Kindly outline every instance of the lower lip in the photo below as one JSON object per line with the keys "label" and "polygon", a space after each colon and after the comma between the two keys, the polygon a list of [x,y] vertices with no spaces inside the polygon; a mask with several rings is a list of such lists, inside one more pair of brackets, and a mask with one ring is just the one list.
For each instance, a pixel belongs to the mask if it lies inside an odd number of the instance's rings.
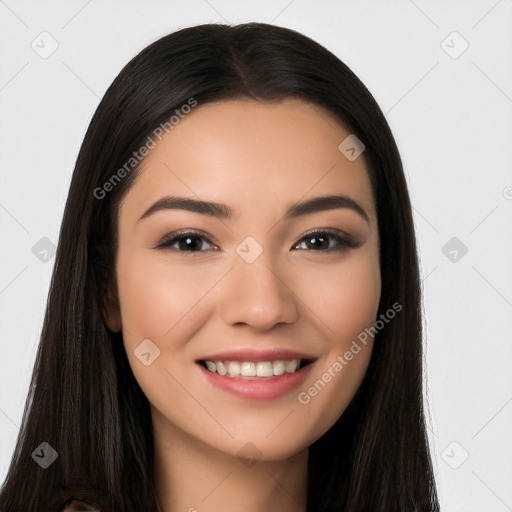
{"label": "lower lip", "polygon": [[301,385],[310,373],[314,363],[311,363],[297,371],[293,373],[266,379],[248,379],[224,376],[211,372],[202,366],[198,365],[202,372],[211,384],[218,388],[241,398],[255,400],[271,400],[276,399],[282,396]]}

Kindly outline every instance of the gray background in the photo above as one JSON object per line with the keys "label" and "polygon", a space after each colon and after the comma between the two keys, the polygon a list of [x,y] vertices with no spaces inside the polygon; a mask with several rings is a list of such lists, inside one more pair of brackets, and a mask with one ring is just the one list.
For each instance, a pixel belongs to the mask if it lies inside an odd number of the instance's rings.
{"label": "gray background", "polygon": [[61,219],[75,159],[87,126],[101,96],[125,63],[147,44],[176,29],[201,23],[260,21],[293,28],[320,42],[348,64],[375,96],[392,127],[405,165],[419,240],[424,290],[430,439],[434,453],[436,477],[444,511],[512,511],[512,374],[511,370],[512,350],[512,141],[512,0],[450,1],[405,0],[389,1],[224,1],[220,0],[174,1],[0,1],[1,31],[0,103],[2,127],[0,146],[1,181],[0,204],[1,269],[0,282],[0,434],[0,481],[5,477],[19,426],[41,328]]}

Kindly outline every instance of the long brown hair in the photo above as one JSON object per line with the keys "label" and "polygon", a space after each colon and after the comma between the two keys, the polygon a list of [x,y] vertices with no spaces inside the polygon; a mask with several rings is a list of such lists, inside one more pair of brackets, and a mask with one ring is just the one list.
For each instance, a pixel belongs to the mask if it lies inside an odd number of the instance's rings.
{"label": "long brown hair", "polygon": [[[404,310],[376,335],[372,356],[364,379],[351,403],[333,427],[310,447],[307,512],[361,511],[439,511],[439,507],[428,443],[424,414],[421,287],[411,205],[398,149],[385,117],[369,91],[345,64],[322,46],[296,31],[263,23],[248,23],[235,26],[208,24],[183,29],[161,38],[143,50],[123,68],[103,97],[90,124],[77,159],[64,212],[42,332],[21,427],[11,464],[0,494],[1,512],[55,512],[72,495],[93,501],[105,512],[157,512],[153,474],[153,435],[149,404],[130,368],[120,335],[107,330],[103,311],[115,300],[115,257],[117,249],[117,216],[119,203],[132,184],[139,166],[135,166],[100,199],[97,192],[132,156],[153,130],[193,97],[200,105],[215,100],[246,97],[259,101],[277,101],[293,96],[325,108],[366,145],[364,154],[377,204],[382,290],[378,316],[398,302]],[[58,459],[45,470],[30,455],[44,441],[57,451]]]}

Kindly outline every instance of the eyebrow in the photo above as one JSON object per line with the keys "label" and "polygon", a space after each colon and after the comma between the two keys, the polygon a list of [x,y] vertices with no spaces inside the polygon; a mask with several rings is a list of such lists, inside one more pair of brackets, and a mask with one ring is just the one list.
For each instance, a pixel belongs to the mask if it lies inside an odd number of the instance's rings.
{"label": "eyebrow", "polygon": [[[227,220],[232,220],[236,218],[235,211],[230,207],[225,204],[183,197],[169,196],[165,196],[158,200],[146,210],[140,218],[139,221],[159,211],[175,209],[180,209]],[[342,208],[350,209],[358,214],[370,225],[370,220],[368,214],[359,203],[349,197],[342,195],[324,195],[307,200],[307,201],[294,203],[289,206],[284,216],[284,220],[290,219],[305,215],[328,210]]]}

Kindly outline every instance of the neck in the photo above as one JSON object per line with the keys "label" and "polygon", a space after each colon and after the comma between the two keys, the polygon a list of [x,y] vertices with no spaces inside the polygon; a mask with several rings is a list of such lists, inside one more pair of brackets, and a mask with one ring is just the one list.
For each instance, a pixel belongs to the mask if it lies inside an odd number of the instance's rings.
{"label": "neck", "polygon": [[306,449],[284,460],[271,461],[265,460],[245,460],[218,450],[187,434],[176,427],[170,428],[162,418],[156,420],[154,414],[155,483],[160,512],[240,512],[306,512],[308,450]]}

